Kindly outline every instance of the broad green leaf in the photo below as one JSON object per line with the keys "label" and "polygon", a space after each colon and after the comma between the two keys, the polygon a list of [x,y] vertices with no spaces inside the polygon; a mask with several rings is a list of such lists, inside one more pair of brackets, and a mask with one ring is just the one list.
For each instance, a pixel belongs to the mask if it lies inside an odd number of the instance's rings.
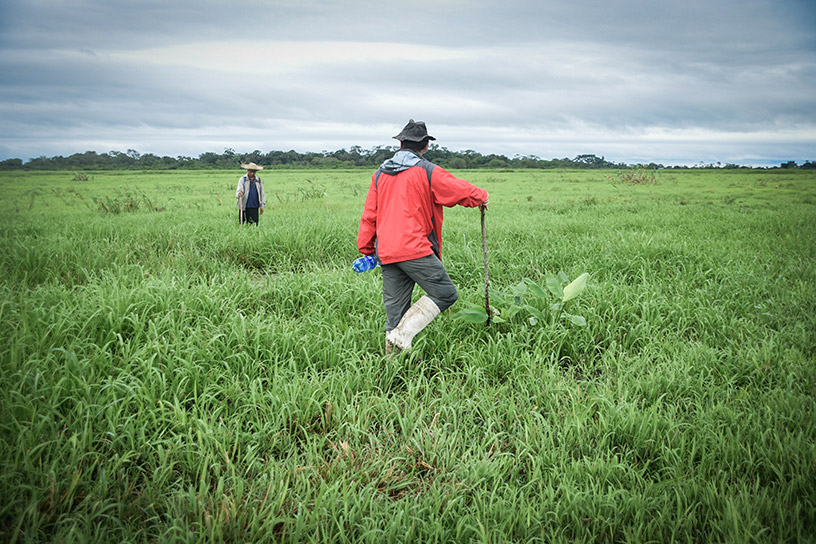
{"label": "broad green leaf", "polygon": [[563,283],[565,283],[569,281],[569,279],[567,275],[562,271],[558,271],[560,272],[557,275],[558,279]]}
{"label": "broad green leaf", "polygon": [[454,315],[454,319],[462,320],[471,323],[483,323],[487,321],[487,314],[484,308],[475,307],[463,309]]}
{"label": "broad green leaf", "polygon": [[539,321],[544,322],[547,320],[545,318],[541,311],[534,307],[527,305],[525,305],[525,309],[535,318]]}
{"label": "broad green leaf", "polygon": [[502,316],[494,315],[491,319],[492,322],[497,323],[504,323],[507,321],[501,317]]}
{"label": "broad green leaf", "polygon": [[588,278],[588,273],[585,272],[579,276],[564,288],[564,293],[562,298],[562,302],[566,302],[578,296],[586,287]]}
{"label": "broad green leaf", "polygon": [[559,299],[563,297],[563,293],[562,282],[558,279],[554,277],[547,277],[546,281],[546,285],[550,292],[554,295]]}
{"label": "broad green leaf", "polygon": [[539,299],[544,300],[548,300],[549,296],[540,286],[531,280],[527,279],[527,284],[531,292],[536,295]]}
{"label": "broad green leaf", "polygon": [[562,302],[556,302],[552,304],[551,303],[550,310],[555,313],[556,313],[562,310],[564,305]]}
{"label": "broad green leaf", "polygon": [[565,313],[563,315],[572,323],[577,326],[581,327],[586,326],[586,320],[584,317]]}
{"label": "broad green leaf", "polygon": [[520,282],[510,287],[510,292],[517,297],[522,297],[526,294],[527,290],[527,286],[524,282]]}
{"label": "broad green leaf", "polygon": [[507,317],[510,318],[514,317],[521,309],[521,307],[517,305],[513,304],[511,304],[509,308],[507,310]]}

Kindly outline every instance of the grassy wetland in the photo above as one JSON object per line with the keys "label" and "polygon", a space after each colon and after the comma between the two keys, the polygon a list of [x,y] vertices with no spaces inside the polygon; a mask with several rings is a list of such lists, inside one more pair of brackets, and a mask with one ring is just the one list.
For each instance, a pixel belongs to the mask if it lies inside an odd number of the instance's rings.
{"label": "grassy wetland", "polygon": [[514,319],[485,326],[454,319],[456,312],[485,300],[479,210],[448,208],[443,229],[443,258],[461,299],[414,340],[414,357],[385,358],[380,272],[352,273],[357,228],[370,171],[262,171],[268,203],[259,228],[238,228],[234,194],[238,171],[99,172],[80,182],[72,172],[0,173],[0,540],[7,542],[624,542],[813,542],[816,524],[816,173],[804,171],[722,170],[660,171],[646,183],[630,184],[616,171],[456,171],[491,194],[487,222],[491,294],[562,272],[571,279],[589,272],[587,289],[569,306],[587,325]]}

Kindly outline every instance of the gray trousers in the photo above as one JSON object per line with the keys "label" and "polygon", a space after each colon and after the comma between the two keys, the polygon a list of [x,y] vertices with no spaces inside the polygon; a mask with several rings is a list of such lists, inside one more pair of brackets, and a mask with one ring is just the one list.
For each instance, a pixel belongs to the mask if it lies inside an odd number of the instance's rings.
{"label": "gray trousers", "polygon": [[396,328],[403,316],[411,306],[412,291],[415,284],[419,284],[433,302],[443,311],[452,305],[458,299],[458,293],[439,258],[433,254],[426,257],[390,264],[382,265],[383,291],[383,299],[387,317],[386,332]]}

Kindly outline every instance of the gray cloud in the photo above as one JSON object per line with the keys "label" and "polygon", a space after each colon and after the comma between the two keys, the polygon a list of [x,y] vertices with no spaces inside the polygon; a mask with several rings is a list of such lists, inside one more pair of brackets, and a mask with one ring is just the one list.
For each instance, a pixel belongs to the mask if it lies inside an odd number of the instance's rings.
{"label": "gray cloud", "polygon": [[816,11],[808,2],[655,2],[638,0],[608,3],[584,2],[417,0],[411,5],[346,1],[206,2],[143,2],[130,6],[94,1],[8,1],[0,33],[0,159],[98,150],[136,148],[143,152],[193,155],[222,148],[315,150],[390,144],[390,134],[410,117],[425,119],[450,148],[549,157],[596,153],[617,161],[647,160],[689,162],[716,160],[737,162],[816,159],[816,39],[811,31]]}

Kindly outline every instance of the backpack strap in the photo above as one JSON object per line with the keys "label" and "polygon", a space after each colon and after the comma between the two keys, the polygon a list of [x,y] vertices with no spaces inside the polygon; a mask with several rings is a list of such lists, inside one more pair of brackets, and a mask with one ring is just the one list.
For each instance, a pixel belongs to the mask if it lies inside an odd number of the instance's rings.
{"label": "backpack strap", "polygon": [[429,192],[431,208],[431,219],[432,227],[431,231],[428,235],[428,239],[431,243],[434,254],[441,259],[441,250],[436,232],[436,228],[434,216],[434,207],[433,196],[431,190],[431,185],[432,173],[436,165],[423,158],[417,165],[423,168],[426,172],[429,188]]}

